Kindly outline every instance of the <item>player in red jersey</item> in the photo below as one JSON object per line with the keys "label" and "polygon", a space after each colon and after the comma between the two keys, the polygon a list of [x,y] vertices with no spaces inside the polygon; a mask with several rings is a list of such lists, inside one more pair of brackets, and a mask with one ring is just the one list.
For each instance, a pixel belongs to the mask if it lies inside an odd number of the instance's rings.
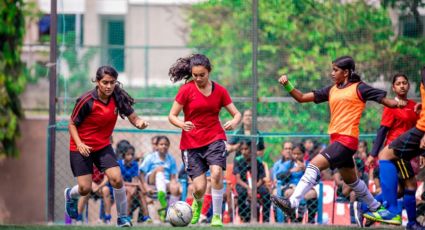
{"label": "player in red jersey", "polygon": [[[391,147],[392,143],[398,138],[403,136],[404,133],[409,133],[412,128],[414,129],[419,116],[415,111],[416,104],[413,100],[407,99],[407,95],[410,85],[408,78],[402,74],[396,74],[393,78],[392,88],[396,95],[396,100],[404,100],[408,102],[405,108],[384,108],[381,124],[371,154],[366,161],[366,165],[372,165],[374,158],[379,155],[380,161],[380,181],[383,192],[379,195],[385,201],[387,201],[388,211],[384,213],[374,212],[376,213],[366,213],[365,217],[369,219],[392,224],[401,224],[401,211],[398,206],[397,201],[397,173],[401,183],[403,198],[403,205],[406,210],[408,218],[406,229],[424,229],[416,220],[416,203],[415,194],[417,187],[414,170],[410,161],[414,156],[414,154],[402,154],[402,157],[397,157],[398,148],[403,152],[411,148],[405,143],[398,141],[394,143],[395,145]],[[383,146],[389,146],[389,150],[382,151],[382,156],[379,152]],[[408,134],[408,140],[415,135]],[[394,154],[389,154],[390,151],[394,151]],[[411,140],[409,144],[413,143]],[[394,188],[394,181],[396,187]]]}
{"label": "player in red jersey", "polygon": [[96,88],[84,94],[78,99],[73,111],[69,124],[70,137],[70,161],[73,174],[77,179],[78,185],[65,189],[66,210],[68,215],[72,218],[78,217],[77,204],[77,200],[79,196],[87,196],[92,190],[92,184],[93,164],[108,177],[109,182],[113,188],[114,198],[118,212],[117,226],[124,227],[132,226],[131,220],[128,215],[126,192],[117,159],[110,142],[110,139],[119,114],[123,119],[127,117],[132,125],[139,129],[143,129],[147,127],[148,123],[137,116],[132,107],[134,100],[127,92],[122,89],[117,80],[118,74],[114,68],[109,66],[100,66],[96,73]]}
{"label": "player in red jersey", "polygon": [[[185,79],[186,81],[179,90],[169,114],[169,121],[175,126],[182,129],[182,133],[180,145],[182,152],[183,161],[188,174],[193,181],[194,195],[195,200],[192,204],[192,208],[194,213],[191,223],[194,224],[198,222],[200,215],[202,204],[202,200],[206,190],[207,181],[206,172],[211,170],[211,189],[213,204],[213,215],[211,223],[212,226],[222,226],[221,214],[222,212],[223,188],[223,171],[226,167],[226,136],[224,130],[231,130],[235,129],[241,119],[241,115],[233,103],[226,89],[214,81],[210,80],[210,73],[212,69],[209,59],[205,56],[201,54],[194,54],[188,57],[179,59],[169,70],[170,79],[175,82]],[[219,113],[222,107],[226,108],[233,118],[222,126],[219,120]],[[178,116],[183,109],[184,121],[180,120]]]}

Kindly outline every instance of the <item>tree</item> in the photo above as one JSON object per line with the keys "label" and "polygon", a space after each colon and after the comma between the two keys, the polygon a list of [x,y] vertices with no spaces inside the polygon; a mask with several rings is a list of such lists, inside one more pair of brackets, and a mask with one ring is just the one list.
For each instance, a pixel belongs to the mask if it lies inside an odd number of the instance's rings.
{"label": "tree", "polygon": [[425,7],[425,1],[421,0],[382,0],[381,4],[385,7],[397,8],[401,11],[401,15],[412,16],[414,20],[414,25],[415,37],[422,36],[424,24],[423,23],[419,12],[419,8],[424,7]]}
{"label": "tree", "polygon": [[[275,97],[288,95],[277,82],[280,73],[288,73],[292,82],[304,92],[323,87],[330,84],[331,61],[339,56],[350,55],[356,60],[357,66],[356,71],[360,73],[366,82],[373,82],[383,77],[387,81],[397,72],[406,73],[414,82],[419,76],[417,68],[425,63],[425,43],[423,37],[412,39],[399,38],[395,40],[388,11],[379,5],[369,5],[366,0],[349,1],[331,0],[327,1],[307,0],[276,0],[272,1],[259,1],[259,29],[259,56],[257,61],[259,76],[259,96]],[[190,43],[193,47],[203,47],[199,50],[210,57],[215,67],[214,76],[229,88],[233,96],[251,96],[251,22],[252,18],[251,1],[237,1],[212,1],[196,4],[190,9],[188,19],[191,28]],[[269,127],[266,131],[297,133],[326,134],[329,114],[327,105],[300,104],[288,103],[258,103],[258,116],[275,118],[278,122],[273,127]],[[362,133],[374,133],[379,126],[381,106],[374,104],[366,109],[360,127]]]}
{"label": "tree", "polygon": [[13,156],[18,156],[18,151],[16,145],[16,140],[19,135],[19,121],[23,116],[23,114],[18,96],[24,89],[25,85],[25,65],[21,62],[20,55],[20,49],[22,45],[23,38],[25,31],[25,21],[23,12],[24,4],[23,0],[1,0],[0,5],[0,90],[0,155]]}
{"label": "tree", "polygon": [[[259,58],[258,62],[259,76],[259,96],[288,96],[275,81],[280,73],[289,73],[292,81],[297,87],[305,91],[320,88],[331,83],[328,78],[332,59],[342,55],[351,55],[357,62],[357,71],[362,74],[365,81],[372,82],[383,76],[387,80],[396,72],[403,72],[412,77],[418,77],[417,67],[425,61],[425,56],[421,50],[425,48],[423,39],[392,41],[393,32],[387,10],[379,6],[373,6],[363,1],[351,1],[343,4],[340,0],[328,1],[307,0],[303,1],[274,0],[276,1],[259,1]],[[210,1],[195,5],[190,11],[189,18],[191,29],[190,42],[193,47],[204,47],[200,50],[211,58],[216,67],[215,72],[220,81],[229,86],[234,96],[249,96],[251,92],[250,86],[251,82],[251,6],[249,1]],[[295,105],[291,103],[280,103],[276,105],[260,104],[260,115],[269,115],[278,116],[282,126],[275,127],[281,131],[317,133],[326,131],[327,106]],[[363,122],[362,128],[364,132],[374,132],[376,128],[368,123],[378,121],[379,117],[375,116],[373,121]],[[292,119],[295,114],[300,119]]]}

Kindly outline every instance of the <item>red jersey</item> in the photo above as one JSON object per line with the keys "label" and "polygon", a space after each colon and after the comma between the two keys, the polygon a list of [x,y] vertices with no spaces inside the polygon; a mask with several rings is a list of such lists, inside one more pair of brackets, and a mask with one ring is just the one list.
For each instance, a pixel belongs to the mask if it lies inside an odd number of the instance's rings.
{"label": "red jersey", "polygon": [[[417,122],[416,127],[418,129],[424,132],[425,132],[425,109],[422,109],[420,115],[420,117]],[[425,78],[423,77],[421,81],[420,89],[421,99],[422,105],[425,105],[425,88],[424,84]]]}
{"label": "red jersey", "polygon": [[183,106],[184,117],[184,121],[191,121],[194,125],[196,127],[189,131],[182,131],[180,146],[180,150],[192,149],[202,147],[219,140],[227,140],[223,129],[219,120],[219,113],[222,107],[224,107],[232,103],[232,101],[226,89],[220,85],[212,81],[212,91],[210,95],[206,96],[201,93],[193,81],[191,81],[181,86],[176,96],[175,101]]}
{"label": "red jersey", "polygon": [[408,130],[414,127],[419,117],[415,111],[414,113],[414,107],[416,104],[414,101],[409,99],[406,106],[403,108],[392,108],[384,107],[382,118],[381,125],[390,128],[386,137],[385,146],[389,145],[392,141]]}
{"label": "red jersey", "polygon": [[[97,88],[84,94],[77,101],[72,114],[71,119],[77,128],[78,134],[82,142],[88,146],[93,148],[92,152],[100,150],[110,144],[110,136],[111,136],[117,120],[118,114],[118,109],[116,103],[115,95],[111,96],[106,104],[98,99]],[[70,139],[70,151],[78,151],[77,147],[72,137]],[[130,107],[128,108],[124,108],[123,115],[128,116],[135,111]]]}

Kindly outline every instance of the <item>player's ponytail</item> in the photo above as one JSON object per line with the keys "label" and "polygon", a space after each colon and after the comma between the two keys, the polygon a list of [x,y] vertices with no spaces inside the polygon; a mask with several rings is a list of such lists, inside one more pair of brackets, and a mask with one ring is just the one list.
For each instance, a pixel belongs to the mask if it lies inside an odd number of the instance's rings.
{"label": "player's ponytail", "polygon": [[189,56],[184,58],[180,58],[170,67],[168,75],[170,76],[170,80],[174,83],[183,79],[187,81],[192,77],[192,73],[191,71],[193,66],[203,66],[210,72],[212,68],[211,64],[209,60],[205,55],[199,54],[193,54]]}
{"label": "player's ponytail", "polygon": [[[114,89],[114,96],[117,104],[118,112],[121,118],[125,118],[124,111],[128,111],[135,102],[133,98],[122,88],[122,84],[121,83],[117,81],[115,86]],[[96,81],[100,81],[105,75],[109,75],[115,79],[116,81],[118,77],[118,73],[113,67],[109,66],[102,66],[100,67],[99,67],[96,73]]]}
{"label": "player's ponytail", "polygon": [[125,115],[124,116],[124,111],[127,111],[135,104],[135,100],[122,88],[122,84],[121,83],[117,81],[117,84],[114,89],[115,98],[117,103],[118,111],[120,117],[124,119]]}
{"label": "player's ponytail", "polygon": [[344,70],[348,70],[349,72],[348,81],[353,83],[361,81],[361,79],[360,75],[355,72],[355,63],[352,57],[348,56],[341,56],[333,61],[332,63],[336,65],[338,67]]}

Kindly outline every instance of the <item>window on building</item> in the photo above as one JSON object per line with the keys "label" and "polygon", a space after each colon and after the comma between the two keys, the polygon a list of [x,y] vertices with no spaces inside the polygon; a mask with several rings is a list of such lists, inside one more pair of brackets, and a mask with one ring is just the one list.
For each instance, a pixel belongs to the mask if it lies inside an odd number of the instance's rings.
{"label": "window on building", "polygon": [[[57,31],[58,41],[62,42],[63,41],[68,44],[72,44],[81,45],[83,44],[83,15],[79,14],[57,14]],[[45,14],[41,17],[38,24],[39,30],[39,37],[41,42],[48,42],[50,38],[50,28],[51,22],[50,15]]]}
{"label": "window on building", "polygon": [[106,51],[106,55],[102,55],[104,59],[103,63],[113,66],[116,70],[120,72],[124,72],[125,66],[125,51],[124,47],[125,43],[125,27],[124,18],[111,17],[113,18],[104,18],[103,23],[103,44],[107,47]]}
{"label": "window on building", "polygon": [[[402,35],[406,37],[417,38],[422,36],[424,28],[420,29],[419,29],[417,24],[418,24],[414,19],[413,17],[405,17],[401,19],[402,33]],[[421,17],[423,23],[425,21],[424,18],[425,17]]]}

